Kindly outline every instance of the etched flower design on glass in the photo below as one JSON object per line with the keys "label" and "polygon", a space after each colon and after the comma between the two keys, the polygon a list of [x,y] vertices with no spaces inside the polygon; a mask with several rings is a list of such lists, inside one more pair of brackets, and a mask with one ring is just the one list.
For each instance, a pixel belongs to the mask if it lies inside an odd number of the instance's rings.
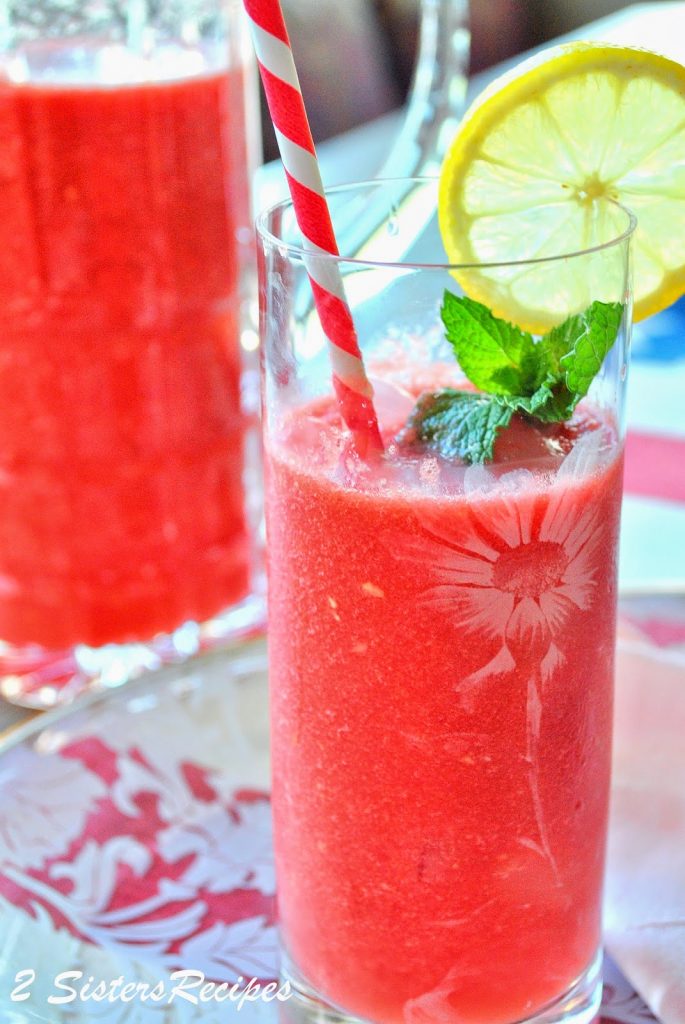
{"label": "etched flower design on glass", "polygon": [[457,518],[457,526],[425,509],[418,516],[422,533],[395,545],[395,555],[428,569],[436,583],[426,589],[420,604],[444,615],[458,633],[484,638],[484,663],[454,684],[461,709],[470,713],[477,709],[479,691],[490,680],[517,673],[525,685],[526,745],[522,755],[528,765],[528,785],[539,837],[529,841],[548,862],[560,885],[559,875],[548,832],[539,785],[539,748],[544,689],[570,657],[566,635],[573,616],[590,612],[595,595],[603,534],[600,513],[596,505],[579,503],[572,479],[592,470],[602,459],[601,435],[579,444],[561,465],[554,485],[543,487],[528,470],[517,470],[497,477],[481,466],[466,470],[465,497],[478,491],[479,501],[474,501],[467,516]]}
{"label": "etched flower design on glass", "polygon": [[448,523],[424,511],[420,516],[422,536],[394,545],[398,558],[407,558],[424,567],[432,566],[436,584],[425,592],[423,603],[447,613],[458,630],[500,642],[495,655],[459,683],[459,699],[468,710],[480,684],[490,677],[524,668],[538,675],[542,683],[548,682],[568,657],[563,634],[572,615],[591,610],[596,582],[598,546],[602,543],[598,509],[589,505],[579,515],[575,497],[567,485],[569,477],[578,471],[580,460],[586,470],[589,456],[597,461],[597,443],[593,450],[570,455],[559,470],[557,486],[543,494],[536,487],[533,475],[525,471],[507,473],[497,479],[481,466],[467,472],[467,493],[493,491],[487,502],[474,503],[470,511],[468,528],[451,529]]}

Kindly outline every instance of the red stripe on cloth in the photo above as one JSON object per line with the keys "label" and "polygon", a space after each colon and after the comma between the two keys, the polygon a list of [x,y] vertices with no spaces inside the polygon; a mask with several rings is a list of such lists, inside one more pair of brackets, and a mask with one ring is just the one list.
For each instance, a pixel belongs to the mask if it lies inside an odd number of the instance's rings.
{"label": "red stripe on cloth", "polygon": [[351,355],[361,358],[355,327],[348,307],[340,299],[324,289],[312,279],[311,284],[317,309],[323,328],[333,344]]}
{"label": "red stripe on cloth", "polygon": [[632,620],[628,615],[628,620],[632,622],[659,647],[669,647],[685,645],[685,623],[679,622],[673,622],[663,619],[650,619],[642,620],[638,619]]}
{"label": "red stripe on cloth", "polygon": [[244,7],[249,17],[260,27],[290,46],[287,30],[279,0],[244,0]]}
{"label": "red stripe on cloth", "polygon": [[681,439],[649,434],[629,430],[626,443],[625,472],[625,492],[630,494],[663,499],[676,502],[685,503],[685,438]]}
{"label": "red stripe on cloth", "polygon": [[286,175],[299,227],[303,234],[312,242],[328,253],[338,256],[338,250],[327,204],[324,198],[303,185],[286,171]]}
{"label": "red stripe on cloth", "polygon": [[315,155],[315,149],[302,97],[299,91],[274,75],[260,63],[260,70],[270,114],[275,125],[287,138]]}

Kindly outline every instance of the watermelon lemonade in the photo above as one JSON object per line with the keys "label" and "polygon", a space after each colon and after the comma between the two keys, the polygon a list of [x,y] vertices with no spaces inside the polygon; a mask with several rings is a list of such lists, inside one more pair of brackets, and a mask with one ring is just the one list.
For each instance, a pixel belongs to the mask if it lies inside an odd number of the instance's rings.
{"label": "watermelon lemonade", "polygon": [[[622,479],[622,398],[625,373],[630,218],[623,236],[600,238],[600,251],[572,256],[589,286],[581,308],[561,311],[567,365],[589,331],[602,353],[592,380],[567,397],[577,378],[546,377],[546,394],[488,361],[485,340],[475,363],[463,339],[515,329],[463,294],[445,265],[435,223],[435,184],[419,182],[348,187],[329,196],[344,246],[345,226],[376,220],[368,242],[369,259],[339,260],[375,397],[385,453],[361,459],[330,390],[322,336],[306,297],[306,275],[287,203],[261,221],[274,822],[284,967],[304,1006],[381,1024],[446,1022],[502,1024],[551,1014],[590,1021],[599,1001],[600,913],[609,784],[617,551]],[[556,345],[561,332],[515,335],[531,382],[533,361]]]}
{"label": "watermelon lemonade", "polygon": [[[7,673],[16,681],[23,661],[41,685],[52,680],[50,662],[62,663],[68,681],[70,649],[149,641],[189,622],[202,623],[244,600],[250,591],[251,556],[243,479],[247,422],[241,406],[241,280],[250,239],[244,65],[235,40],[185,46],[163,36],[151,47],[150,25],[145,55],[115,38],[48,38],[21,38],[16,48],[5,55],[0,105],[5,195],[0,268],[4,344],[0,372],[2,444],[0,471],[0,637]],[[73,10],[76,26],[89,15]]]}

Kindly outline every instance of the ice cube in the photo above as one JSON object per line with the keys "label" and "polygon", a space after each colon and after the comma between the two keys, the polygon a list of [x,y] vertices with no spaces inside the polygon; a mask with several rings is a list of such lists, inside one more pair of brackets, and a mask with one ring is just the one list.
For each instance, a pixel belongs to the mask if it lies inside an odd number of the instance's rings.
{"label": "ice cube", "polygon": [[477,492],[487,492],[497,488],[498,482],[496,476],[480,464],[474,464],[467,467],[464,472],[463,481],[464,491],[466,495]]}
{"label": "ice cube", "polygon": [[499,487],[507,493],[514,493],[529,489],[535,484],[535,476],[530,470],[524,469],[517,469],[503,474],[499,479]]}
{"label": "ice cube", "polygon": [[429,456],[421,459],[419,466],[419,476],[423,489],[429,491],[435,490],[440,481],[441,471],[438,459],[433,456]]}
{"label": "ice cube", "polygon": [[607,444],[605,433],[602,429],[596,429],[583,435],[578,439],[569,453],[564,459],[559,468],[556,478],[561,480],[576,477],[583,477],[595,471],[601,462],[602,450]]}
{"label": "ice cube", "polygon": [[381,431],[385,434],[395,434],[404,427],[415,405],[415,398],[406,390],[395,384],[383,379],[371,377],[370,380],[374,390],[373,404],[377,415]]}

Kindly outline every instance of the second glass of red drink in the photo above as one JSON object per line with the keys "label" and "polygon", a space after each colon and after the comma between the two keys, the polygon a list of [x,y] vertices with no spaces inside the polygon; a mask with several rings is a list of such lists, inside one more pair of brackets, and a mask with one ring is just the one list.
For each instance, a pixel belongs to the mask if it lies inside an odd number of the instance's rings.
{"label": "second glass of red drink", "polygon": [[[617,552],[622,479],[623,405],[630,313],[629,244],[635,221],[621,208],[598,222],[596,246],[549,259],[454,268],[446,264],[436,224],[437,183],[415,180],[346,187],[328,194],[343,257],[320,256],[340,269],[371,382],[385,450],[378,458],[360,458],[331,390],[325,340],[312,302],[304,253],[290,203],[282,203],[259,220],[269,561],[270,655],[275,842],[285,970],[298,995],[283,1013],[379,1022],[499,1024],[530,1020],[589,1022],[597,1011],[601,986],[601,901],[609,792]],[[452,329],[465,316],[510,334],[511,348],[533,381],[535,358],[577,369],[545,397],[533,389],[507,412],[516,358],[490,369],[490,394],[483,391],[484,358],[454,360]],[[465,271],[524,290],[546,289],[557,327],[528,335],[466,298],[456,280]],[[354,225],[355,251],[344,252],[348,226]],[[555,402],[568,404],[568,416],[551,414]]]}

